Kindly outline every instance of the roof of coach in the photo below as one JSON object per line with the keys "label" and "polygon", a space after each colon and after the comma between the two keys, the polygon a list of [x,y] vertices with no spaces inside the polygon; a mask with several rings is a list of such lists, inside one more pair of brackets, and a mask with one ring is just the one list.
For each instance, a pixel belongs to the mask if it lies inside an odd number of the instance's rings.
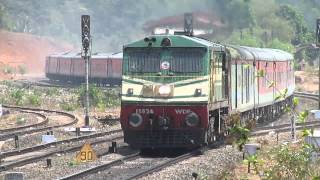
{"label": "roof of coach", "polygon": [[243,46],[238,46],[228,45],[227,48],[229,51],[231,55],[232,59],[236,59],[255,60],[274,61],[284,61],[293,60],[293,55],[289,53],[278,49],[262,48],[258,48]]}
{"label": "roof of coach", "polygon": [[[115,53],[94,53],[90,56],[92,57],[90,58],[99,59],[114,58],[119,59],[117,58],[122,59],[122,52],[119,52]],[[48,55],[48,57],[65,58],[81,58],[81,53],[75,52],[63,52],[65,53],[60,53]]]}

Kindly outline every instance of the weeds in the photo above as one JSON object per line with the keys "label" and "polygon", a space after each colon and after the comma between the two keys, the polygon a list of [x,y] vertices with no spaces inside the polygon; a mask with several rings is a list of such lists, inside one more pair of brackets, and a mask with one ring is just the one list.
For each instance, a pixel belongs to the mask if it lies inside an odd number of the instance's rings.
{"label": "weeds", "polygon": [[10,96],[13,101],[15,105],[19,105],[19,106],[23,104],[23,100],[25,99],[23,99],[25,95],[25,91],[22,89],[13,89],[15,90],[11,91]]}
{"label": "weeds", "polygon": [[26,74],[27,70],[26,66],[24,65],[20,65],[19,64],[18,69],[19,74],[23,75]]}
{"label": "weeds", "polygon": [[41,102],[40,96],[39,96],[35,94],[31,94],[27,96],[28,103],[31,105],[36,106],[38,106],[42,103]]}
{"label": "weeds", "polygon": [[17,117],[16,122],[17,125],[20,125],[25,124],[26,120],[22,117]]}
{"label": "weeds", "polygon": [[78,104],[74,102],[70,101],[71,102],[65,101],[63,101],[63,102],[59,104],[60,108],[64,110],[65,111],[73,111],[77,109],[78,108]]}
{"label": "weeds", "polygon": [[[90,84],[89,89],[89,99],[90,103],[89,103],[91,107],[96,107],[101,111],[108,107],[112,107],[120,105],[120,100],[116,92],[115,91],[110,89],[104,90],[92,84]],[[83,107],[85,104],[85,86],[82,86],[79,90],[79,99],[78,97],[79,105],[80,103]]]}

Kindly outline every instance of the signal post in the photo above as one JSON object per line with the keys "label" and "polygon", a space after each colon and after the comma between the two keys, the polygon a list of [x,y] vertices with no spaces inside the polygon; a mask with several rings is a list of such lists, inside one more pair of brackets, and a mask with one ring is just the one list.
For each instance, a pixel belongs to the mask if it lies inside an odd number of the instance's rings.
{"label": "signal post", "polygon": [[90,16],[88,15],[82,15],[81,18],[81,22],[82,40],[82,49],[81,54],[85,61],[85,75],[86,93],[85,112],[85,127],[89,127],[89,60],[91,56],[91,49],[90,45],[91,40],[90,31]]}

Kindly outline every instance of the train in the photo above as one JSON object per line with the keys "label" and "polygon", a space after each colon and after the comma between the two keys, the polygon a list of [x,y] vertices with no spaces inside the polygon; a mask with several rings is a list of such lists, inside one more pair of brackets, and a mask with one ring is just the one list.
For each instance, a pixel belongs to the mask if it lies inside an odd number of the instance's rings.
{"label": "train", "polygon": [[[67,53],[54,54],[46,56],[45,69],[45,75],[48,79],[53,80],[57,80],[63,82],[70,82],[76,84],[80,84],[85,82],[85,62],[80,53],[66,52]],[[122,58],[122,52],[117,53],[93,53],[89,61],[89,82],[104,86],[121,86]]]}
{"label": "train", "polygon": [[[142,149],[155,148],[187,148],[200,146],[212,143],[222,138],[227,134],[226,123],[227,119],[234,114],[240,114],[240,123],[245,124],[249,119],[253,118],[260,122],[270,121],[280,114],[286,106],[291,105],[295,87],[294,74],[294,59],[292,54],[278,49],[259,48],[236,45],[228,45],[209,41],[201,38],[183,34],[165,34],[163,35],[152,35],[128,44],[123,47],[121,102],[121,109],[120,120],[124,135],[124,141],[134,148]],[[287,98],[277,98],[279,92],[285,93]]]}

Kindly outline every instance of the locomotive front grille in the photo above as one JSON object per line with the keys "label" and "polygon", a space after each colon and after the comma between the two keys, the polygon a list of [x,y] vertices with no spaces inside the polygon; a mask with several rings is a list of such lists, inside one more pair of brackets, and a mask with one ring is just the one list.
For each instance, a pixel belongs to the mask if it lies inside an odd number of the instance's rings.
{"label": "locomotive front grille", "polygon": [[167,130],[145,131],[126,131],[124,134],[124,140],[133,147],[138,148],[147,148],[168,147],[168,148],[175,147],[184,147],[197,146],[201,145],[204,141],[204,131],[200,129],[201,130]]}

